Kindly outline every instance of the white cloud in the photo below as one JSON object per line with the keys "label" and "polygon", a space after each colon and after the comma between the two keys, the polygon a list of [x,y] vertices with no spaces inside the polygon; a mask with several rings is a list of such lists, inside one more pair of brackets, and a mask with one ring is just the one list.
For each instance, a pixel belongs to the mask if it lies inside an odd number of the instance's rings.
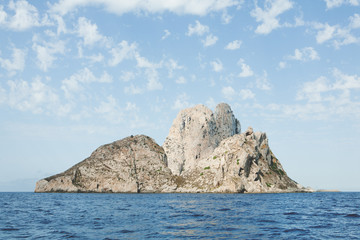
{"label": "white cloud", "polygon": [[304,83],[302,88],[297,94],[297,100],[301,100],[306,99],[310,102],[318,102],[322,100],[321,95],[321,93],[329,91],[331,88],[326,77],[321,76],[314,81],[310,82],[306,82]]}
{"label": "white cloud", "polygon": [[1,87],[1,84],[0,87],[0,105],[3,103],[5,103],[7,99],[7,95],[6,90]]}
{"label": "white cloud", "polygon": [[17,1],[15,2],[11,0],[8,5],[9,9],[15,11],[15,14],[9,18],[9,27],[14,30],[20,31],[28,29],[34,26],[39,26],[41,25],[39,21],[39,15],[37,9],[26,1],[25,0]]}
{"label": "white cloud", "polygon": [[349,17],[350,21],[350,27],[353,29],[360,28],[360,15],[358,14],[354,14],[354,15]]}
{"label": "white cloud", "polygon": [[98,31],[97,25],[96,24],[92,24],[90,20],[89,20],[84,17],[80,17],[78,20],[77,28],[76,30],[79,37],[83,38],[83,44],[86,46],[91,46],[95,44],[97,42],[105,40],[105,36],[104,38]]}
{"label": "white cloud", "polygon": [[136,44],[135,43],[129,44],[127,41],[123,40],[115,47],[114,47],[109,51],[112,56],[112,57],[108,62],[109,65],[111,66],[115,66],[122,62],[125,59],[131,59],[135,56],[137,48]]}
{"label": "white cloud", "polygon": [[175,110],[187,108],[191,106],[190,102],[189,104],[190,97],[185,93],[181,93],[183,94],[178,95],[172,107],[172,109],[177,109]]}
{"label": "white cloud", "polygon": [[253,99],[255,98],[255,94],[249,89],[241,89],[239,93],[239,96],[244,100],[249,99]]}
{"label": "white cloud", "polygon": [[98,78],[87,68],[85,68],[78,71],[78,72],[63,80],[61,88],[64,92],[66,98],[70,98],[74,96],[72,95],[75,93],[81,92],[84,88],[86,84],[97,82],[100,83],[111,83],[113,80],[112,76],[105,72]]}
{"label": "white cloud", "polygon": [[358,6],[360,5],[360,1],[358,0],[325,0],[326,4],[328,9],[336,7],[339,7],[344,4],[348,4],[354,6]]}
{"label": "white cloud", "polygon": [[231,21],[233,17],[228,14],[226,10],[224,10],[222,14],[221,19],[223,24],[229,24]]}
{"label": "white cloud", "polygon": [[287,63],[283,61],[282,61],[280,62],[279,63],[279,68],[282,69],[286,68]]}
{"label": "white cloud", "polygon": [[22,80],[16,81],[8,81],[9,90],[7,96],[7,104],[11,107],[18,110],[23,111],[30,111],[34,113],[40,113],[47,112],[56,113],[59,100],[56,94],[53,89],[43,83],[40,78],[36,77],[31,83]]}
{"label": "white cloud", "polygon": [[188,33],[187,31],[186,35],[191,36],[195,34],[196,35],[200,36],[204,35],[204,34],[209,32],[209,27],[205,25],[202,25],[197,19],[195,22],[195,25],[189,24],[188,27]]}
{"label": "white cloud", "polygon": [[146,58],[141,56],[137,51],[135,54],[135,58],[137,62],[137,67],[142,68],[150,68],[155,69],[160,67],[160,65],[158,64],[152,63],[147,59]]}
{"label": "white cloud", "polygon": [[62,17],[58,15],[53,15],[52,17],[56,20],[58,25],[57,30],[57,35],[60,35],[62,33],[67,33],[66,25]]}
{"label": "white cloud", "polygon": [[326,23],[327,24],[319,25],[319,27],[321,30],[317,33],[316,37],[317,43],[321,43],[320,44],[333,38],[335,34],[337,26],[331,26]]}
{"label": "white cloud", "polygon": [[360,89],[360,76],[356,75],[348,75],[343,73],[339,70],[335,68],[333,71],[333,75],[336,80],[333,85],[332,88],[335,90],[343,90]]}
{"label": "white cloud", "polygon": [[315,102],[328,101],[334,98],[324,93],[333,93],[336,91],[340,91],[347,92],[351,90],[360,89],[360,77],[356,75],[349,75],[342,73],[339,69],[334,69],[332,74],[335,80],[336,81],[330,82],[327,77],[322,76],[311,82],[305,82],[300,90],[297,95],[297,100],[302,100],[306,99],[310,102]]}
{"label": "white cloud", "polygon": [[233,87],[229,86],[225,87],[223,87],[221,91],[224,98],[225,98],[230,101],[230,100],[234,100],[232,99],[239,97],[243,100],[251,99],[255,99],[255,94],[249,89],[242,89],[238,92],[235,91]]}
{"label": "white cloud", "polygon": [[217,105],[215,101],[211,96],[206,102],[206,105],[211,109],[215,109],[216,105]]}
{"label": "white cloud", "polygon": [[203,16],[211,12],[220,11],[232,6],[239,6],[239,1],[233,0],[208,0],[198,1],[194,0],[186,1],[175,0],[171,1],[165,0],[151,0],[143,1],[139,0],[127,1],[101,0],[84,1],[84,0],[62,0],[51,6],[51,11],[57,12],[63,15],[69,13],[67,12],[73,11],[77,8],[92,5],[103,6],[106,11],[120,15],[131,12],[137,13],[141,12],[150,13],[160,13],[167,11],[181,15],[187,14],[198,15]]}
{"label": "white cloud", "polygon": [[271,86],[267,78],[267,73],[268,72],[264,71],[262,76],[257,76],[256,81],[256,86],[258,89],[265,90],[271,90]]}
{"label": "white cloud", "polygon": [[14,47],[12,50],[12,59],[5,59],[0,57],[0,63],[1,67],[7,70],[11,75],[14,74],[15,71],[23,71],[23,70],[25,66],[25,60],[26,52],[20,49],[18,49]]}
{"label": "white cloud", "polygon": [[161,90],[164,88],[159,80],[158,72],[154,69],[146,69],[146,71],[145,72],[148,79],[147,85],[147,89],[150,91],[157,90]]}
{"label": "white cloud", "polygon": [[109,95],[106,100],[107,101],[102,101],[99,106],[95,108],[95,113],[97,113],[108,121],[115,124],[119,123],[123,120],[123,116],[122,109],[119,107],[117,102],[115,98],[111,95]]}
{"label": "white cloud", "polygon": [[138,108],[136,104],[136,103],[127,102],[126,105],[125,110],[128,111],[137,111],[138,109]]}
{"label": "white cloud", "polygon": [[134,73],[130,71],[123,71],[121,76],[120,77],[121,80],[125,82],[128,82],[135,78],[135,73]]}
{"label": "white cloud", "polygon": [[169,30],[165,29],[164,32],[164,34],[161,39],[164,40],[170,36],[171,34],[171,32]]}
{"label": "white cloud", "polygon": [[256,28],[255,32],[259,34],[268,34],[273,30],[278,28],[281,27],[281,26],[277,17],[286,11],[292,8],[293,7],[293,3],[291,1],[287,0],[265,0],[264,6],[264,10],[256,5],[255,9],[250,12],[251,16],[255,18],[257,22],[258,22],[262,23]]}
{"label": "white cloud", "polygon": [[224,48],[227,50],[234,50],[239,49],[242,43],[243,42],[239,40],[235,40],[231,42],[227,44],[228,45]]}
{"label": "white cloud", "polygon": [[169,61],[165,62],[165,64],[168,69],[168,77],[171,78],[173,77],[174,71],[183,69],[185,67],[180,65],[179,65],[177,61],[173,59],[169,59]]}
{"label": "white cloud", "polygon": [[145,90],[132,84],[129,86],[124,88],[124,92],[127,94],[133,95],[142,94],[144,91]]}
{"label": "white cloud", "polygon": [[211,67],[212,65],[213,71],[217,72],[221,72],[223,70],[223,66],[222,62],[218,59],[215,60],[210,62]]}
{"label": "white cloud", "polygon": [[140,54],[136,52],[135,54],[135,58],[137,62],[137,67],[141,69],[145,69],[144,73],[147,79],[147,84],[146,88],[150,91],[155,90],[161,90],[163,87],[160,81],[159,80],[159,75],[157,69],[161,67],[161,63],[158,64],[150,62],[149,60],[144,57],[140,56]]}
{"label": "white cloud", "polygon": [[100,76],[102,77],[98,78],[97,82],[102,83],[112,83],[113,81],[113,79],[111,75],[106,72],[105,72]]}
{"label": "white cloud", "polygon": [[208,47],[213,45],[217,42],[218,38],[218,37],[211,34],[207,35],[207,36],[205,40],[202,40],[202,41],[204,47]]}
{"label": "white cloud", "polygon": [[245,64],[245,63],[244,59],[240,59],[237,64],[240,66],[242,71],[241,72],[238,76],[241,77],[249,77],[254,75],[254,74],[249,65]]}
{"label": "white cloud", "polygon": [[98,63],[103,61],[104,60],[104,56],[100,53],[97,54],[95,55],[96,54],[85,57],[90,60],[91,63]]}
{"label": "white cloud", "polygon": [[184,78],[186,77],[181,76],[180,77],[176,79],[176,83],[179,84],[184,84],[188,81]]}
{"label": "white cloud", "polygon": [[354,15],[349,17],[349,23],[347,26],[343,26],[335,25],[331,26],[327,23],[324,24],[320,23],[314,23],[312,27],[318,30],[316,37],[317,42],[320,44],[324,43],[324,42],[332,40],[332,43],[335,48],[339,48],[341,46],[359,42],[360,38],[357,37],[353,35],[352,31],[360,27],[360,17],[358,14],[354,14]]}
{"label": "white cloud", "polygon": [[294,55],[293,56],[289,56],[289,59],[301,61],[309,61],[318,60],[321,58],[317,55],[319,54],[311,47],[304,47],[306,48],[299,49],[295,49]]}
{"label": "white cloud", "polygon": [[286,115],[292,115],[303,118],[328,119],[332,116],[336,116],[336,118],[346,117],[359,118],[360,116],[360,105],[359,98],[353,97],[358,95],[353,93],[360,90],[360,76],[356,75],[349,75],[342,73],[339,69],[334,69],[332,73],[332,78],[328,78],[324,76],[319,77],[315,81],[305,82],[297,94],[297,100],[306,102],[306,105],[284,106],[283,110]]}
{"label": "white cloud", "polygon": [[232,100],[233,98],[236,94],[235,90],[230,86],[226,86],[228,87],[223,87],[221,91],[224,97],[228,100]]}
{"label": "white cloud", "polygon": [[37,64],[40,69],[46,72],[50,67],[52,67],[54,61],[57,59],[55,55],[58,54],[65,54],[65,42],[60,40],[52,42],[50,41],[42,41],[36,36],[33,37],[33,42],[32,49],[36,52],[37,58]]}
{"label": "white cloud", "polygon": [[316,41],[321,44],[331,40],[332,45],[336,48],[340,48],[341,46],[360,42],[360,38],[353,34],[353,30],[360,28],[360,15],[356,13],[354,15],[349,17],[349,24],[346,26],[334,25],[332,26],[327,23],[312,23],[312,27],[318,31],[316,35]]}
{"label": "white cloud", "polygon": [[6,22],[7,17],[7,13],[3,10],[3,6],[1,4],[0,7],[0,25],[5,24]]}

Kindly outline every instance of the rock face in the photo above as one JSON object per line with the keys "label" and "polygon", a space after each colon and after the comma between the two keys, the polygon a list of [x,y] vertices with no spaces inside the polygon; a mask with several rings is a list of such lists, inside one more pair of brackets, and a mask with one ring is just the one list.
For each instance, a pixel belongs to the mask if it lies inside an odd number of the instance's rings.
{"label": "rock face", "polygon": [[72,167],[64,172],[41,180],[36,183],[35,192],[185,192],[252,193],[275,192],[308,192],[313,190],[304,188],[289,178],[278,160],[270,150],[266,133],[254,132],[250,126],[244,133],[240,133],[240,123],[234,116],[229,105],[222,103],[217,106],[214,113],[202,104],[181,111],[176,118],[162,147],[156,144],[152,138],[142,135],[132,136],[100,147],[92,153],[90,157]]}
{"label": "rock face", "polygon": [[100,147],[92,153],[90,157],[72,167],[63,173],[46,178],[37,182],[35,192],[165,192],[172,191],[176,186],[170,170],[167,166],[167,158],[162,148],[149,137],[142,135],[130,137]]}
{"label": "rock face", "polygon": [[289,178],[278,160],[269,149],[268,140],[265,133],[257,132],[255,134],[250,126],[245,133],[237,134],[222,141],[219,146],[215,149],[211,155],[197,162],[193,168],[185,171],[181,175],[183,179],[183,184],[176,189],[180,192],[208,192],[251,193],[274,192],[285,192],[308,191]]}
{"label": "rock face", "polygon": [[178,114],[171,127],[169,134],[164,143],[163,147],[167,155],[169,162],[169,167],[174,175],[179,175],[186,169],[192,169],[196,163],[196,162],[209,156],[219,144],[222,140],[234,135],[240,133],[240,124],[233,114],[229,105],[223,103],[216,106],[215,113],[203,105],[198,105],[192,108],[184,109]]}

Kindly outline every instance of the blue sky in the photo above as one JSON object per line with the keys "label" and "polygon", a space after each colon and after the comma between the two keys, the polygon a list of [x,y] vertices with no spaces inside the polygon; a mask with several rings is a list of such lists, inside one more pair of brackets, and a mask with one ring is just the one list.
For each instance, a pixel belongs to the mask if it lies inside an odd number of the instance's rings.
{"label": "blue sky", "polygon": [[161,146],[167,135],[170,127],[179,110],[197,104],[203,104],[212,109],[220,102],[229,102],[244,131],[248,126],[268,134],[270,146],[283,165],[289,176],[303,185],[319,189],[360,190],[360,158],[358,152],[360,125],[360,0],[267,0],[263,1],[219,0],[184,1],[178,0],[144,0],[124,1],[106,0],[14,1],[0,1],[0,191],[33,191],[36,180],[61,172],[87,157],[99,146],[135,134],[151,135]]}

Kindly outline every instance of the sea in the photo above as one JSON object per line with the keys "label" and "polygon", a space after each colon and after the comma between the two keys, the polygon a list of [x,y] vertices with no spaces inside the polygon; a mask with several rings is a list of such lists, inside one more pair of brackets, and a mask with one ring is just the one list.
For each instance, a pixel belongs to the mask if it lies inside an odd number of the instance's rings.
{"label": "sea", "polygon": [[360,192],[337,192],[265,194],[101,194],[75,193],[4,193],[0,194],[0,239],[360,239]]}

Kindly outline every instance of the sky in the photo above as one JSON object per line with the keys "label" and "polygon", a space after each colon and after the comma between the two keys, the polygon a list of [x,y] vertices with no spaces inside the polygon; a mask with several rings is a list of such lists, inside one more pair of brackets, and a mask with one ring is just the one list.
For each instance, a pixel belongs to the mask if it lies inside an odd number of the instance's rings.
{"label": "sky", "polygon": [[37,180],[64,171],[89,156],[97,147],[131,135],[144,134],[152,137],[158,144],[162,145],[179,110],[202,103],[212,109],[220,102],[228,102],[244,131],[251,125],[255,131],[267,132],[269,145],[290,177],[304,186],[316,189],[337,189],[343,191],[360,191],[360,157],[359,153],[360,109],[360,0],[167,0],[73,0],[43,1],[9,0],[0,3],[0,191],[33,191]]}

